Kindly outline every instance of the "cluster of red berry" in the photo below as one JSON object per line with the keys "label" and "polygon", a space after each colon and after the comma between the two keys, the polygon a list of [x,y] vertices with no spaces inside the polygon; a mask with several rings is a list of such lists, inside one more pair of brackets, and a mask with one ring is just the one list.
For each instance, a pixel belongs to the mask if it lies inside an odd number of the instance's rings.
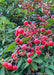
{"label": "cluster of red berry", "polygon": [[[45,48],[46,45],[46,47],[49,46],[53,46],[53,43],[52,38],[48,37],[50,36],[48,35],[52,33],[52,31],[48,29],[47,31],[44,27],[45,27],[45,23],[42,28],[36,26],[36,23],[32,23],[30,20],[30,22],[26,21],[24,23],[25,27],[24,28],[20,27],[16,28],[16,31],[15,36],[17,36],[17,38],[15,40],[19,47],[18,48],[15,53],[12,54],[11,57],[13,60],[12,59],[11,63],[5,62],[4,61],[2,65],[9,70],[17,70],[17,67],[15,63],[13,66],[12,62],[13,64],[13,61],[17,61],[18,59],[18,55],[21,56],[25,56],[25,54],[28,58],[27,59],[27,63],[31,63],[32,61],[31,55],[32,57],[35,53],[36,51],[36,54],[40,55],[42,51],[40,50]],[[29,41],[28,39],[26,43],[23,43],[22,39],[27,38],[25,37],[29,37]],[[40,19],[39,15],[36,16]],[[34,44],[34,48],[33,46]],[[46,36],[46,34],[47,34],[47,35]]]}
{"label": "cluster of red berry", "polygon": [[17,70],[17,66],[15,64],[14,67],[11,63],[5,62],[2,64],[6,69],[11,70]]}

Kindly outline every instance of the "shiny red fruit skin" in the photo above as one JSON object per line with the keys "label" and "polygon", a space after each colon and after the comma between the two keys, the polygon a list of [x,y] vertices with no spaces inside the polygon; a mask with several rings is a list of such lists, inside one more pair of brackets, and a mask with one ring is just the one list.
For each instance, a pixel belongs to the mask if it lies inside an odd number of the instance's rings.
{"label": "shiny red fruit skin", "polygon": [[8,64],[8,62],[3,62],[2,64],[5,68]]}
{"label": "shiny red fruit skin", "polygon": [[17,70],[17,66],[15,64],[13,67],[13,70]]}
{"label": "shiny red fruit skin", "polygon": [[29,51],[27,54],[27,57],[30,57],[31,55],[31,53]]}
{"label": "shiny red fruit skin", "polygon": [[41,48],[44,49],[44,45],[41,45]]}
{"label": "shiny red fruit skin", "polygon": [[21,47],[22,50],[26,50],[27,48],[27,47],[24,43]]}
{"label": "shiny red fruit skin", "polygon": [[28,25],[28,21],[26,21],[25,20],[24,25]]}
{"label": "shiny red fruit skin", "polygon": [[27,63],[32,63],[32,58],[29,57],[27,60]]}
{"label": "shiny red fruit skin", "polygon": [[34,42],[35,44],[39,44],[40,43],[39,39],[35,39]]}
{"label": "shiny red fruit skin", "polygon": [[48,45],[49,43],[49,46],[53,46],[53,41],[49,41]]}
{"label": "shiny red fruit skin", "polygon": [[41,54],[41,50],[37,51],[36,50],[36,54],[40,55]]}
{"label": "shiny red fruit skin", "polygon": [[13,67],[11,63],[8,63],[8,68],[9,70],[13,69]]}

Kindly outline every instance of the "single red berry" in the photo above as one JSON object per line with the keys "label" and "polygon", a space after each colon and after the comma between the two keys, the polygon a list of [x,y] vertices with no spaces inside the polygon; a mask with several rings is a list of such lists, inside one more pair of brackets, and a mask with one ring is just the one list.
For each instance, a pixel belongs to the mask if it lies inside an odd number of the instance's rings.
{"label": "single red berry", "polygon": [[41,21],[41,17],[39,17],[40,22]]}
{"label": "single red berry", "polygon": [[9,70],[13,69],[13,67],[11,63],[8,63],[8,68]]}
{"label": "single red berry", "polygon": [[41,48],[44,49],[44,45],[41,45]]}
{"label": "single red berry", "polygon": [[30,43],[29,45],[31,48],[32,44],[32,43]]}
{"label": "single red berry", "polygon": [[50,35],[51,31],[51,30],[47,30],[47,31]]}
{"label": "single red berry", "polygon": [[35,1],[37,0],[33,0]]}
{"label": "single red berry", "polygon": [[30,23],[32,23],[31,20]]}
{"label": "single red berry", "polygon": [[40,55],[41,54],[41,50],[36,51],[36,54]]}
{"label": "single red berry", "polygon": [[18,36],[18,33],[15,33],[15,36]]}
{"label": "single red berry", "polygon": [[30,57],[31,55],[31,53],[29,51],[27,54],[27,57]]}
{"label": "single red berry", "polygon": [[40,43],[39,39],[35,39],[34,42],[35,44],[39,44]]}
{"label": "single red berry", "polygon": [[53,41],[49,41],[48,45],[49,43],[49,46],[53,46]]}
{"label": "single red berry", "polygon": [[52,38],[49,38],[49,41],[52,41]]}
{"label": "single red berry", "polygon": [[21,51],[20,56],[24,56],[25,54],[26,53],[22,52]]}
{"label": "single red berry", "polygon": [[8,64],[8,62],[3,62],[2,64],[5,68]]}
{"label": "single red berry", "polygon": [[16,57],[16,53],[13,53],[11,56],[12,58]]}
{"label": "single red berry", "polygon": [[18,43],[20,46],[22,44],[22,40],[21,39]]}
{"label": "single red berry", "polygon": [[19,33],[19,28],[14,29],[16,30],[16,33]]}
{"label": "single red berry", "polygon": [[24,32],[23,35],[26,36],[27,34],[27,32]]}
{"label": "single red berry", "polygon": [[22,50],[26,50],[27,48],[27,47],[24,43],[21,47]]}
{"label": "single red berry", "polygon": [[18,59],[19,58],[15,57],[14,60],[17,61]]}
{"label": "single red berry", "polygon": [[42,40],[41,43],[44,44],[47,42]]}
{"label": "single red berry", "polygon": [[16,28],[16,31],[15,36],[18,36],[19,32],[19,28]]}
{"label": "single red berry", "polygon": [[32,63],[32,58],[29,57],[27,60],[27,63]]}
{"label": "single red berry", "polygon": [[19,31],[21,34],[24,33],[24,29],[22,28],[20,28]]}
{"label": "single red berry", "polygon": [[31,51],[34,51],[34,48],[31,48]]}
{"label": "single red berry", "polygon": [[43,32],[46,30],[43,28],[41,28],[40,31]]}
{"label": "single red berry", "polygon": [[45,46],[48,46],[48,43],[46,41]]}
{"label": "single red berry", "polygon": [[15,41],[17,42],[21,39],[18,38],[16,38]]}
{"label": "single red berry", "polygon": [[20,52],[21,51],[17,51],[18,55]]}
{"label": "single red berry", "polygon": [[28,25],[28,21],[26,21],[25,20],[24,25]]}
{"label": "single red berry", "polygon": [[15,64],[13,67],[13,70],[17,70],[17,66]]}
{"label": "single red berry", "polygon": [[33,51],[31,54],[32,55],[34,55]]}
{"label": "single red berry", "polygon": [[41,47],[37,46],[35,48],[36,52],[38,50],[40,50],[40,48]]}
{"label": "single red berry", "polygon": [[39,17],[39,15],[36,16]]}
{"label": "single red berry", "polygon": [[45,41],[47,40],[47,36],[42,36],[42,40],[46,40]]}

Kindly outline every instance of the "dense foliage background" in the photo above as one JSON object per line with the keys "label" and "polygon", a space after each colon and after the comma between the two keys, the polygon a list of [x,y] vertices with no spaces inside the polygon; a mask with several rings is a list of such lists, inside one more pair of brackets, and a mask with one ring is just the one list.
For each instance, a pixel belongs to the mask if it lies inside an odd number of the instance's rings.
{"label": "dense foliage background", "polygon": [[[26,63],[24,64],[23,58],[20,58],[17,65],[18,66],[18,70],[16,71],[10,71],[6,70],[3,66],[2,68],[2,62],[5,61],[9,60],[10,57],[13,52],[15,52],[17,46],[15,42],[14,42],[16,37],[15,36],[15,28],[18,26],[23,26],[24,28],[23,22],[26,20],[30,21],[31,20],[33,22],[37,22],[38,26],[40,23],[40,21],[38,20],[36,20],[36,16],[39,14],[41,17],[47,14],[43,11],[43,8],[45,11],[45,7],[44,9],[43,7],[43,6],[38,7],[37,5],[36,6],[34,0],[31,0],[31,7],[32,7],[29,11],[29,6],[28,8],[29,4],[29,0],[27,0],[28,1],[28,3],[24,1],[26,1],[26,0],[4,0],[0,0],[0,74],[3,75],[24,75],[24,74],[29,72],[29,64]],[[50,73],[52,75],[54,74],[54,59],[53,61],[54,57],[54,47],[52,47],[47,49],[50,49],[51,54],[49,58],[49,54],[47,51],[44,57],[44,60],[42,55],[39,56],[35,55],[33,56],[34,62],[32,64],[32,68],[31,66],[32,73],[34,72],[35,74],[37,70],[38,73]],[[49,5],[50,15],[48,18],[47,20],[48,24],[47,22],[47,27],[45,28],[50,29],[51,29],[54,34],[54,19],[49,18],[51,17],[51,15],[54,15],[54,0],[42,0],[43,2],[47,4],[47,1]],[[27,3],[28,5],[25,5],[24,8],[22,3],[24,2]],[[40,3],[40,0],[37,0],[36,4],[41,4]],[[46,47],[45,49],[47,50]],[[35,60],[36,58],[36,62]],[[25,67],[23,66],[25,65]],[[24,70],[23,68],[24,67]]]}

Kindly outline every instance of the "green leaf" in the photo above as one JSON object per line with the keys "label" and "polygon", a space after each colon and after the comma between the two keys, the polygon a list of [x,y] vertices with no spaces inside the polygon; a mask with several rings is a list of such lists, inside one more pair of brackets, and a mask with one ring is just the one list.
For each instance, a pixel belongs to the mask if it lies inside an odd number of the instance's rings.
{"label": "green leaf", "polygon": [[45,72],[48,74],[53,75],[53,73],[50,69],[46,68],[45,67]]}
{"label": "green leaf", "polygon": [[45,59],[47,59],[49,54],[47,53],[46,52]]}
{"label": "green leaf", "polygon": [[38,63],[42,63],[43,62],[40,58],[36,59],[38,58],[34,59],[33,61]]}
{"label": "green leaf", "polygon": [[50,66],[47,67],[51,69],[54,70],[54,65],[50,65]]}
{"label": "green leaf", "polygon": [[0,0],[0,2],[6,1],[4,0]]}
{"label": "green leaf", "polygon": [[3,66],[0,71],[0,75],[5,75],[5,71]]}
{"label": "green leaf", "polygon": [[29,63],[26,63],[24,69],[26,69],[29,65]]}
{"label": "green leaf", "polygon": [[25,42],[29,40],[29,37],[25,37],[27,38],[23,38],[22,41]]}
{"label": "green leaf", "polygon": [[36,64],[37,63],[32,62],[31,65],[35,70],[38,70],[38,68]]}
{"label": "green leaf", "polygon": [[26,62],[24,68],[23,67],[22,71],[19,72],[22,73],[30,64]]}
{"label": "green leaf", "polygon": [[36,52],[32,58],[33,59],[37,56]]}
{"label": "green leaf", "polygon": [[[1,20],[6,20],[6,18],[7,17],[3,16],[2,15]],[[0,1],[1,1],[2,0],[0,0]],[[4,1],[5,0],[3,0],[3,1]]]}
{"label": "green leaf", "polygon": [[7,52],[11,49],[16,45],[16,42],[13,42],[13,43],[9,45],[9,47],[4,51]]}
{"label": "green leaf", "polygon": [[21,58],[18,63],[17,67],[20,68],[21,65],[23,61],[22,58]]}
{"label": "green leaf", "polygon": [[3,39],[2,44],[3,45],[4,45],[5,39]]}
{"label": "green leaf", "polygon": [[10,75],[21,75],[18,73],[13,73]]}
{"label": "green leaf", "polygon": [[54,20],[50,18],[46,21],[48,21],[47,26],[48,26],[54,23]]}

